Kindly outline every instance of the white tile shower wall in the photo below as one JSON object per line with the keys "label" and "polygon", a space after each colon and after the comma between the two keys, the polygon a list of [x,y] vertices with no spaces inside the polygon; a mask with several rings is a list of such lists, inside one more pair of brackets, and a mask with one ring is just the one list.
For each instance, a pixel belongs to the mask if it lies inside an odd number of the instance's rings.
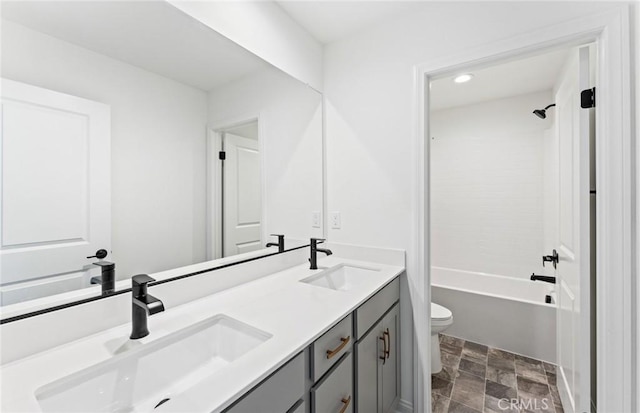
{"label": "white tile shower wall", "polygon": [[141,272],[148,273],[182,266],[205,260],[205,198],[206,146],[207,96],[205,92],[8,21],[2,20],[2,49],[1,72],[3,77],[68,94],[110,104],[112,116],[112,187],[113,259],[117,264],[117,278],[126,278]]}
{"label": "white tile shower wall", "polygon": [[541,258],[544,252],[544,187],[543,183],[544,159],[553,155],[544,153],[546,130],[552,127],[552,115],[543,120],[532,114],[532,110],[548,105],[553,97],[550,91],[541,92],[436,111],[432,113],[430,129],[431,149],[432,261],[434,266],[523,278],[528,278],[532,272],[542,273]]}

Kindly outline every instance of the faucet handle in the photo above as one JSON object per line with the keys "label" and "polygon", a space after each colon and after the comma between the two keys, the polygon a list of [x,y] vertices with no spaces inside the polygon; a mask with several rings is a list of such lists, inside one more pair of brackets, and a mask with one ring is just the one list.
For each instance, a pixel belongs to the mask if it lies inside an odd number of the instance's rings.
{"label": "faucet handle", "polygon": [[318,243],[316,244],[322,243],[326,241],[326,239],[320,238],[312,238],[310,239],[312,243]]}
{"label": "faucet handle", "polygon": [[98,262],[94,262],[93,265],[99,266],[104,268],[108,270],[109,269],[115,268],[115,264],[112,262],[104,261],[100,261]]}
{"label": "faucet handle", "polygon": [[270,234],[270,236],[274,236],[278,238],[278,243],[283,243],[285,235],[283,234]]}
{"label": "faucet handle", "polygon": [[139,274],[132,277],[132,286],[134,287],[141,286],[145,285],[150,282],[156,281],[155,279],[146,274]]}

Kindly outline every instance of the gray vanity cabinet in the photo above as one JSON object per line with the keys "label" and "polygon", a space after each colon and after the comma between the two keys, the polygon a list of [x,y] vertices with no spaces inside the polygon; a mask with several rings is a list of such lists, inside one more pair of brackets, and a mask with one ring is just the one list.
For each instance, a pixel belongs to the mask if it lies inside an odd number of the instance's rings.
{"label": "gray vanity cabinet", "polygon": [[306,384],[305,380],[307,359],[306,351],[299,354],[232,405],[232,406],[224,411],[224,413],[272,413],[297,412],[306,410],[304,400],[306,389]]}
{"label": "gray vanity cabinet", "polygon": [[363,304],[334,325],[302,352],[228,408],[224,413],[389,413],[395,408],[399,393],[399,281],[397,277]]}
{"label": "gray vanity cabinet", "polygon": [[379,358],[382,355],[379,344],[380,332],[377,328],[370,332],[356,344],[355,349],[357,367],[356,372],[356,412],[368,412],[375,413],[379,412],[378,405],[378,395],[379,391],[378,382]]}
{"label": "gray vanity cabinet", "polygon": [[378,384],[382,398],[380,404],[382,407],[382,412],[386,413],[395,407],[395,403],[399,395],[399,346],[400,342],[399,337],[399,306],[397,303],[381,322],[383,334],[387,340],[387,351],[385,354],[386,360],[378,362],[381,380]]}
{"label": "gray vanity cabinet", "polygon": [[399,327],[398,284],[396,280],[389,285],[356,311],[360,313],[365,310],[367,314],[358,314],[357,320],[366,320],[375,319],[374,325],[363,334],[355,344],[356,400],[356,412],[363,413],[388,413],[394,409],[399,393]]}

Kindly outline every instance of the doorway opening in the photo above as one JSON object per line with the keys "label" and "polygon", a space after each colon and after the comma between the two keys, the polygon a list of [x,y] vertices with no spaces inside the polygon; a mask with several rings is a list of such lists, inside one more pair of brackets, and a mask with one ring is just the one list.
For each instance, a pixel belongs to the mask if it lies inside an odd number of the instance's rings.
{"label": "doorway opening", "polygon": [[259,121],[255,118],[215,130],[210,140],[209,161],[209,214],[209,244],[208,253],[210,259],[222,258],[263,249],[263,217],[262,196],[263,188],[261,150],[259,131]]}
{"label": "doorway opening", "polygon": [[429,222],[432,358],[432,411],[446,411],[459,404],[480,411],[518,411],[522,409],[572,412],[595,411],[596,400],[595,257],[595,109],[586,104],[585,96],[597,85],[595,43],[584,43],[445,72],[430,78],[428,108]]}

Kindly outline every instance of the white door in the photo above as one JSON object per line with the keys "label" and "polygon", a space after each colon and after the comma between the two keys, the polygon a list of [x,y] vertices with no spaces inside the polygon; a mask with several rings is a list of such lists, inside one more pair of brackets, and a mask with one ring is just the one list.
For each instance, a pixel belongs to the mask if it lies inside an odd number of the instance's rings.
{"label": "white door", "polygon": [[2,164],[0,184],[1,206],[0,284],[2,289],[2,305],[59,292],[60,288],[68,288],[72,279],[77,288],[88,285],[86,272],[93,260],[86,259],[100,248],[111,250],[110,179],[110,108],[103,104],[2,78],[0,157]]}
{"label": "white door", "polygon": [[585,46],[573,51],[555,95],[557,119],[556,126],[559,145],[559,229],[558,247],[559,261],[556,272],[558,304],[557,327],[558,388],[566,412],[591,412],[591,397],[590,384],[591,349],[590,340],[591,327],[590,270],[590,160],[589,153],[591,136],[589,118],[591,109],[581,109],[580,104],[580,91],[592,87],[589,70],[589,47]]}
{"label": "white door", "polygon": [[261,201],[261,175],[260,156],[257,140],[245,138],[225,132],[223,142],[226,157],[223,163],[223,252],[224,257],[257,250],[263,248],[261,237],[261,218],[262,214]]}

